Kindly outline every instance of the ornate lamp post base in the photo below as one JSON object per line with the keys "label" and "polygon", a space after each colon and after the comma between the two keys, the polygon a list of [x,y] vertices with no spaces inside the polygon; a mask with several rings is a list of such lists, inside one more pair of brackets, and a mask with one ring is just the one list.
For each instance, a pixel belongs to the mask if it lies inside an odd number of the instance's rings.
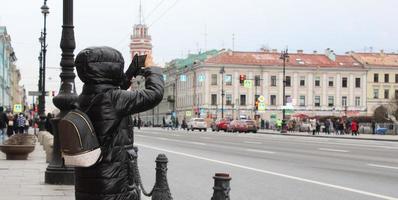
{"label": "ornate lamp post base", "polygon": [[51,122],[53,127],[54,145],[53,157],[50,163],[47,167],[45,173],[45,182],[46,184],[67,185],[74,185],[74,168],[72,168],[64,166],[60,151],[60,147],[59,142],[55,142],[55,141],[59,141],[58,130],[57,128],[60,117],[58,117],[51,120]]}
{"label": "ornate lamp post base", "polygon": [[48,166],[45,173],[45,182],[46,184],[65,185],[74,185],[74,179],[75,181],[74,173],[74,169],[72,168],[62,168],[50,166]]}

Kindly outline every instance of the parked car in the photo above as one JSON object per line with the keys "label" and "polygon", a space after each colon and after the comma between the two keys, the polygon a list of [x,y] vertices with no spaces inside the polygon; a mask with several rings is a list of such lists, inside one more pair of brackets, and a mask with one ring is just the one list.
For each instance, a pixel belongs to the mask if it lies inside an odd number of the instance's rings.
{"label": "parked car", "polygon": [[247,126],[244,120],[235,120],[231,121],[229,125],[228,124],[227,132],[247,132]]}
{"label": "parked car", "polygon": [[230,119],[223,119],[216,121],[215,126],[213,131],[218,131],[222,130],[227,131],[229,125],[231,121]]}
{"label": "parked car", "polygon": [[258,127],[256,121],[252,120],[245,120],[244,123],[246,124],[246,128],[247,128],[246,132],[250,132],[257,133]]}
{"label": "parked car", "polygon": [[200,131],[207,131],[207,125],[206,121],[202,118],[194,118],[190,119],[190,120],[187,125],[187,129],[188,131],[190,130],[194,131],[196,129]]}

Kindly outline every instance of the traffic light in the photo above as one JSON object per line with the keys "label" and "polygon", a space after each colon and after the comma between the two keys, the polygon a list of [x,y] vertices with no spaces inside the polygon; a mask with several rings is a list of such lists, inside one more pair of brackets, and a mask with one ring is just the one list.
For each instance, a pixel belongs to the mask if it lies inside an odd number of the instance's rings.
{"label": "traffic light", "polygon": [[260,101],[256,100],[255,105],[255,109],[258,110],[259,102]]}
{"label": "traffic light", "polygon": [[56,96],[55,95],[55,91],[52,91],[52,97]]}
{"label": "traffic light", "polygon": [[239,80],[241,85],[242,84],[243,84],[246,79],[246,75],[240,75]]}

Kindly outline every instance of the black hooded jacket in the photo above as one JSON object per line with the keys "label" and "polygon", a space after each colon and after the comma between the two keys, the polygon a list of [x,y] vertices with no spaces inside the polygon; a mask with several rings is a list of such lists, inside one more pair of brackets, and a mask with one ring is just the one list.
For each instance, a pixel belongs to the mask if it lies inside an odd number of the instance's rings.
{"label": "black hooded jacket", "polygon": [[75,194],[76,200],[122,200],[139,199],[140,191],[136,181],[133,176],[133,169],[130,156],[128,152],[132,150],[134,141],[131,116],[132,114],[148,110],[159,104],[163,97],[163,82],[161,69],[155,67],[142,69],[139,73],[145,77],[145,90],[127,91],[120,88],[122,86],[130,86],[126,82],[126,77],[123,71],[124,65],[124,61],[121,53],[116,50],[109,47],[94,47],[85,49],[77,55],[75,63],[79,78],[84,82],[83,90],[78,99],[78,103],[82,109],[87,108],[90,103],[96,95],[101,95],[94,103],[92,107],[87,113],[92,121],[101,146],[103,157],[101,161],[92,167],[75,169]]}

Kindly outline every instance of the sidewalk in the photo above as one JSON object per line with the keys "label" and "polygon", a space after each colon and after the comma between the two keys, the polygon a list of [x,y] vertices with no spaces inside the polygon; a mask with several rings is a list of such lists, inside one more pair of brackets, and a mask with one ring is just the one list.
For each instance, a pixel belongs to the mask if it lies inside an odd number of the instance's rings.
{"label": "sidewalk", "polygon": [[347,135],[340,135],[332,134],[328,135],[324,133],[320,133],[319,135],[313,135],[306,132],[293,132],[283,133],[283,134],[277,131],[271,130],[266,130],[262,129],[257,132],[257,133],[264,134],[282,135],[289,136],[294,136],[313,137],[333,138],[344,139],[354,139],[367,140],[386,141],[398,142],[398,135],[379,135],[365,134],[361,134],[357,136]]}
{"label": "sidewalk", "polygon": [[44,182],[44,175],[46,168],[48,165],[45,161],[45,153],[42,146],[37,141],[35,149],[29,156],[27,160],[16,161],[10,160],[6,160],[6,156],[0,151],[0,200],[74,200],[74,186],[58,185],[46,185]]}

